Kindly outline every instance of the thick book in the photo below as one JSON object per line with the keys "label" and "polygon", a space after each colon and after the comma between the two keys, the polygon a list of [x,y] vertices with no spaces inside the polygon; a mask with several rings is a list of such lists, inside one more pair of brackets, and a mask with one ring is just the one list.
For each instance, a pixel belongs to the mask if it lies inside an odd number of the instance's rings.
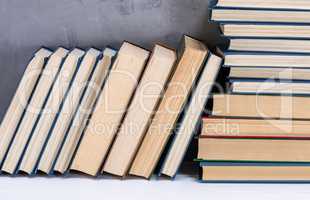
{"label": "thick book", "polygon": [[44,144],[44,142],[53,123],[53,121],[58,112],[59,108],[64,97],[66,96],[68,89],[71,85],[72,80],[78,68],[80,62],[85,52],[79,49],[75,49],[70,52],[66,58],[58,75],[52,88],[48,99],[39,119],[30,139],[27,143],[27,147],[24,152],[20,162],[20,167],[17,168],[29,174],[33,173],[37,161],[39,157]]}
{"label": "thick book", "polygon": [[307,0],[257,0],[216,0],[218,1],[214,4],[218,7],[229,7],[246,8],[261,9],[265,8],[266,9],[270,9],[277,10],[275,9],[286,10],[310,10],[310,2]]}
{"label": "thick book", "polygon": [[277,10],[257,10],[249,9],[227,8],[214,8],[211,12],[211,20],[222,23],[232,23],[230,22],[237,23],[273,23],[296,24],[310,24],[310,11],[299,11]]}
{"label": "thick book", "polygon": [[310,66],[310,58],[309,54],[300,54],[294,53],[296,54],[284,53],[275,53],[255,52],[226,52],[225,55],[225,59],[224,66],[232,67],[236,66],[241,67],[277,67],[284,68],[282,67],[293,68],[309,68]]}
{"label": "thick book", "polygon": [[74,158],[70,169],[94,176],[98,174],[115,135],[120,125],[129,105],[144,69],[149,55],[148,51],[127,42],[124,42],[120,50],[104,87],[85,132]]}
{"label": "thick book", "polygon": [[262,38],[267,38],[290,39],[309,39],[310,37],[310,26],[308,25],[303,25],[295,24],[297,25],[285,24],[267,24],[245,23],[223,23],[220,28],[223,34],[228,37],[235,38],[257,38],[255,37]]}
{"label": "thick book", "polygon": [[187,149],[194,134],[208,100],[209,100],[210,94],[213,87],[222,63],[222,58],[212,53],[209,54],[208,59],[197,84],[195,88],[182,120],[177,131],[172,143],[170,147],[161,170],[161,174],[171,177],[175,176],[179,167],[180,166]]}
{"label": "thick book", "polygon": [[134,160],[129,173],[133,175],[149,178],[158,162],[171,134],[175,127],[177,120],[187,101],[192,88],[197,78],[203,67],[204,62],[208,53],[208,50],[205,45],[201,42],[185,35],[181,52],[181,56],[175,72],[162,99],[151,123],[150,127],[146,133],[141,145]]}
{"label": "thick book", "polygon": [[52,52],[44,48],[42,48],[36,52],[26,68],[22,78],[20,82],[13,98],[1,123],[0,132],[0,165],[2,163],[8,148],[15,134],[20,121],[22,119],[24,111],[28,103],[31,99],[33,92],[38,81],[41,73],[46,64],[48,59]]}
{"label": "thick book", "polygon": [[310,120],[310,108],[304,105],[310,104],[310,98],[301,96],[289,96],[284,95],[280,96],[274,95],[239,95],[221,94],[217,94],[213,96],[213,107],[212,114],[213,116],[230,117],[262,118],[271,119],[301,119]]}
{"label": "thick book", "polygon": [[66,134],[66,138],[64,140],[56,160],[53,170],[59,173],[64,174],[68,170],[72,157],[81,138],[83,131],[85,128],[88,120],[97,98],[100,92],[103,87],[112,65],[114,58],[116,54],[116,51],[109,48],[107,48],[103,51],[103,55],[98,63],[88,84],[85,93],[78,109],[70,125],[70,127]]}
{"label": "thick book", "polygon": [[201,135],[202,137],[229,138],[278,138],[297,139],[310,138],[309,129],[310,131],[310,124],[308,120],[293,120],[257,119],[235,118],[216,118],[211,116],[203,119]]}
{"label": "thick book", "polygon": [[101,52],[91,47],[86,53],[83,59],[75,76],[71,87],[63,103],[62,107],[59,112],[52,128],[50,131],[48,140],[44,149],[38,165],[38,170],[45,173],[50,174],[52,171],[54,162],[63,141],[64,140],[71,121],[79,105],[80,100],[83,96],[86,86],[87,82],[99,59]]}
{"label": "thick book", "polygon": [[280,52],[287,53],[310,53],[310,40],[304,39],[281,39],[273,38],[275,39],[265,38],[231,38],[229,42],[228,52],[229,51],[242,51],[263,52],[275,52],[282,53]]}
{"label": "thick book", "polygon": [[280,80],[282,81],[275,80],[269,79],[271,80],[264,80],[242,79],[236,79],[234,80],[230,80],[231,83],[230,90],[232,93],[245,94],[257,94],[257,95],[261,94],[290,95],[309,95],[310,93],[310,82],[303,81],[297,82],[298,81],[293,82],[290,80]]}
{"label": "thick book", "polygon": [[310,182],[310,177],[309,173],[310,167],[310,163],[279,163],[281,164],[273,163],[261,163],[249,162],[251,163],[243,162],[201,162],[200,166],[202,169],[201,179],[203,182],[228,183],[299,183]]}
{"label": "thick book", "polygon": [[296,139],[252,139],[234,138],[236,139],[228,138],[214,138],[203,137],[199,138],[198,151],[198,160],[217,161],[225,161],[262,162],[289,163],[310,163],[310,152],[308,151],[310,144],[310,140]]}
{"label": "thick book", "polygon": [[298,68],[280,68],[272,67],[274,68],[262,67],[232,67],[231,69],[230,67],[229,78],[230,80],[239,79],[248,79],[275,80],[290,80],[305,81],[309,81],[310,79],[310,69]]}
{"label": "thick book", "polygon": [[41,74],[41,77],[33,94],[32,98],[27,107],[23,118],[18,129],[17,130],[16,134],[7,154],[2,167],[2,171],[12,174],[15,172],[20,160],[27,145],[28,140],[30,139],[32,134],[32,130],[36,127],[36,123],[41,115],[41,112],[45,105],[47,97],[49,99],[50,92],[54,84],[54,82],[62,66],[64,58],[68,55],[68,50],[63,48],[59,48],[51,55],[49,60],[47,64]]}
{"label": "thick book", "polygon": [[168,81],[173,73],[176,59],[176,53],[172,50],[156,44],[142,78],[136,91],[134,97],[123,122],[117,134],[117,136],[104,165],[103,171],[115,175],[122,176],[126,175],[141,141],[148,128],[154,114],[164,92]]}

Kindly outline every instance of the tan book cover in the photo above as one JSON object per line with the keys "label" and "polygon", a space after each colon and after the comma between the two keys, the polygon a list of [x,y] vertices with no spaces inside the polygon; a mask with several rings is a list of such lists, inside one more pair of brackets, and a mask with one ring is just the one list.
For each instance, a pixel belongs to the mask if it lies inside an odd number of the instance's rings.
{"label": "tan book cover", "polygon": [[[283,38],[298,39],[309,38],[310,32],[310,27],[308,26],[297,26],[293,24],[279,24],[275,25],[271,23],[267,24],[262,24],[254,23],[250,24],[232,23],[231,24],[227,24],[221,25],[222,32],[225,36],[234,37],[249,37],[253,38],[257,37],[258,38]],[[307,58],[303,56],[303,59],[307,60]],[[264,62],[264,60],[261,61]],[[266,65],[269,66],[271,65]]]}
{"label": "tan book cover", "polygon": [[310,146],[310,140],[295,140],[273,139],[242,139],[220,138],[200,138],[198,148],[198,159],[210,161],[232,161],[255,162],[280,162],[284,163],[289,162],[310,162],[310,153],[308,150]]}
{"label": "tan book cover", "polygon": [[99,171],[105,157],[108,151],[112,141],[118,129],[128,107],[144,68],[149,55],[149,52],[141,48],[126,42],[124,42],[121,48],[107,80],[105,87],[104,87],[88,125],[86,129],[82,140],[72,163],[71,169],[83,172],[84,173],[95,176]]}
{"label": "tan book cover", "polygon": [[117,135],[116,139],[111,149],[104,166],[103,171],[120,176],[126,175],[132,161],[141,141],[149,126],[151,120],[161,98],[170,77],[174,70],[174,66],[176,59],[176,52],[159,45],[155,45],[153,52],[135,94],[126,116]]}
{"label": "tan book cover", "polygon": [[[310,51],[310,42],[309,40],[287,39],[280,39],[274,38],[276,39],[256,38],[235,38],[230,40],[229,49],[227,50],[236,51],[245,51],[264,52],[262,51],[269,52],[292,52],[309,53]],[[262,68],[262,70],[267,69],[271,70],[269,68]]]}
{"label": "tan book cover", "polygon": [[222,118],[208,117],[203,119],[203,122],[201,136],[206,137],[211,137],[244,138],[310,138],[310,125],[309,120],[291,120],[269,119],[258,119],[236,118]]}
{"label": "tan book cover", "polygon": [[[250,67],[231,67],[229,77],[233,79],[236,78],[244,78],[265,79],[276,79],[295,80],[310,80],[310,71],[309,69],[297,68],[270,68]],[[309,48],[310,46],[310,40],[309,42]]]}
{"label": "tan book cover", "polygon": [[252,182],[283,182],[287,183],[291,181],[291,182],[295,183],[300,181],[304,181],[308,182],[310,179],[310,172],[309,174],[310,167],[306,165],[302,166],[286,165],[283,166],[279,165],[255,166],[245,166],[239,165],[241,166],[202,166],[202,180],[208,182],[230,182],[228,181],[237,182],[243,182],[247,183]]}
{"label": "tan book cover", "polygon": [[213,106],[212,115],[216,116],[227,117],[245,117],[273,119],[277,118],[284,119],[310,119],[310,108],[303,106],[310,104],[310,98],[303,96],[292,96],[258,95],[236,95],[222,94],[218,94],[213,96]]}
{"label": "tan book cover", "polygon": [[2,163],[8,147],[11,141],[14,136],[16,129],[22,117],[22,115],[32,94],[35,87],[37,81],[45,65],[47,60],[52,53],[52,52],[46,49],[42,48],[37,52],[35,54],[26,68],[26,69],[17,89],[13,98],[1,123],[0,132],[0,163]]}
{"label": "tan book cover", "polygon": [[148,178],[150,177],[157,163],[173,129],[175,128],[176,122],[181,112],[185,105],[191,90],[197,77],[203,66],[208,51],[205,45],[201,42],[192,38],[185,36],[183,44],[182,54],[173,76],[164,95],[162,100],[142,143],[135,158],[129,174]]}
{"label": "tan book cover", "polygon": [[211,92],[222,64],[223,59],[220,57],[211,53],[202,72],[196,87],[195,87],[190,101],[185,112],[182,120],[171,145],[162,167],[161,173],[168,176],[173,177],[175,176],[182,162],[188,147],[192,139],[198,124],[200,120],[206,104],[210,97]]}
{"label": "tan book cover", "polygon": [[79,141],[85,128],[90,114],[97,98],[100,93],[101,89],[104,84],[109,72],[111,68],[112,62],[117,52],[111,49],[107,48],[103,51],[103,56],[98,63],[90,81],[87,87],[85,94],[76,114],[74,117],[72,124],[67,134],[66,138],[59,154],[55,165],[53,170],[59,173],[64,173],[67,171]]}
{"label": "tan book cover", "polygon": [[57,114],[62,101],[68,89],[73,76],[76,71],[78,63],[84,54],[84,51],[77,49],[72,50],[66,58],[60,71],[56,79],[46,104],[33,133],[20,164],[19,170],[28,173],[32,173],[38,160],[46,138],[52,125],[56,115]]}
{"label": "tan book cover", "polygon": [[211,20],[219,22],[232,22],[236,23],[241,22],[257,23],[261,22],[276,23],[289,23],[293,24],[304,23],[309,23],[310,15],[308,11],[276,10],[263,10],[241,9],[229,9],[231,8],[226,9],[220,8],[221,9],[214,8],[216,9],[212,9],[212,15]]}
{"label": "tan book cover", "polygon": [[50,136],[44,150],[37,169],[48,174],[51,172],[54,162],[58,154],[70,124],[75,112],[77,109],[84,90],[86,86],[92,72],[98,60],[98,58],[101,52],[95,49],[91,48],[86,53],[84,57],[74,78],[73,82],[65,99],[62,108],[58,114],[57,119],[50,133]]}
{"label": "tan book cover", "polygon": [[41,77],[32,96],[32,98],[27,107],[23,118],[21,122],[14,138],[2,167],[2,171],[12,174],[14,173],[20,160],[23,155],[23,152],[26,147],[28,139],[31,137],[32,131],[36,124],[36,122],[40,114],[46,100],[49,97],[49,93],[52,88],[53,84],[58,73],[61,67],[61,63],[66,56],[68,52],[66,49],[60,48],[51,55],[49,60],[41,74]]}

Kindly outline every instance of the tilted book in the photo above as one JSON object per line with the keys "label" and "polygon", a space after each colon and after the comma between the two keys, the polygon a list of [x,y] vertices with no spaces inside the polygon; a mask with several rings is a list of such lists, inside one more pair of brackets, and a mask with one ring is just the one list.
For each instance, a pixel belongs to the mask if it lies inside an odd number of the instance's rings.
{"label": "tilted book", "polygon": [[212,53],[209,53],[209,57],[204,68],[202,73],[192,95],[190,102],[186,110],[183,118],[176,132],[176,134],[170,147],[161,170],[161,174],[173,177],[175,176],[184,156],[197,127],[207,102],[210,97],[210,93],[213,87],[222,64],[223,59],[220,57]]}
{"label": "tilted book", "polygon": [[75,155],[70,169],[82,172],[94,176],[98,173],[112,142],[113,139],[120,125],[130,103],[132,97],[142,74],[147,60],[149,56],[149,52],[141,48],[126,42],[122,46],[115,61],[104,88],[97,103],[88,125],[85,131],[84,136]]}
{"label": "tilted book", "polygon": [[28,105],[23,118],[17,131],[13,141],[10,147],[7,155],[2,166],[2,170],[8,173],[13,174],[15,171],[25,149],[28,141],[32,134],[32,131],[35,127],[37,121],[46,102],[46,100],[49,96],[55,80],[60,69],[61,69],[63,60],[66,56],[68,52],[66,49],[60,48],[51,55],[49,60],[47,64],[42,72],[41,77],[34,92],[31,100]]}
{"label": "tilted book", "polygon": [[84,93],[83,93],[86,88],[87,82],[99,59],[101,52],[95,49],[91,48],[86,53],[80,65],[68,94],[65,99],[63,103],[62,107],[57,116],[57,118],[51,130],[50,131],[50,135],[46,144],[43,151],[42,156],[38,165],[38,170],[39,170],[48,174],[52,172],[53,165],[59,150],[64,139],[70,124],[75,112],[79,105],[80,100]]}
{"label": "tilted book", "polygon": [[38,51],[35,54],[26,68],[26,69],[17,89],[8,109],[1,123],[0,132],[1,132],[0,137],[0,166],[3,161],[3,159],[11,142],[11,141],[15,134],[19,123],[22,118],[25,109],[32,96],[34,90],[37,82],[44,67],[47,62],[47,60],[52,53],[53,52],[43,48]]}
{"label": "tilted book", "polygon": [[127,173],[136,152],[143,137],[147,130],[165,89],[169,79],[174,70],[174,66],[176,59],[176,54],[173,50],[157,45],[156,45],[140,82],[128,111],[119,131],[118,131],[116,139],[111,149],[103,168],[103,171],[120,176],[125,176]]}
{"label": "tilted book", "polygon": [[156,113],[146,134],[134,160],[129,173],[133,175],[149,178],[151,175],[166,145],[171,134],[175,127],[177,120],[185,106],[191,90],[192,89],[197,78],[203,67],[208,51],[205,45],[201,42],[185,35],[181,52],[181,57],[176,68],[176,70],[170,82]]}
{"label": "tilted book", "polygon": [[103,52],[103,56],[98,63],[88,84],[86,92],[72,121],[69,129],[64,140],[61,148],[57,157],[53,170],[59,173],[64,173],[68,170],[74,153],[82,136],[82,134],[86,126],[87,122],[95,103],[98,96],[99,95],[111,68],[114,58],[117,52],[107,47]]}
{"label": "tilted book", "polygon": [[33,173],[37,162],[41,154],[41,151],[45,143],[45,141],[48,136],[49,131],[58,112],[63,100],[67,93],[71,85],[73,77],[75,75],[82,58],[85,52],[79,49],[75,49],[70,52],[66,58],[51,90],[50,95],[34,130],[23,155],[21,159],[20,167],[18,169],[29,174]]}

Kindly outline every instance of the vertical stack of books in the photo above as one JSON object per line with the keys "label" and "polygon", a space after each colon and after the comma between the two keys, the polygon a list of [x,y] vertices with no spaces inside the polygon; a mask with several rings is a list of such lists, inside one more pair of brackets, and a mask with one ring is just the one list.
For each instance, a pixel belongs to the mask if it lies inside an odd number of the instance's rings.
{"label": "vertical stack of books", "polygon": [[227,80],[229,87],[225,89],[225,94],[214,94],[212,114],[204,119],[202,135],[199,140],[199,153],[198,158],[201,162],[202,172],[202,180],[210,182],[306,182],[310,181],[310,128],[310,95],[310,1],[298,0],[293,1],[273,0],[240,0],[236,1],[226,0],[219,0],[212,8],[211,20],[220,23],[222,34],[230,39],[230,44],[225,56],[224,67],[230,68],[230,73]]}

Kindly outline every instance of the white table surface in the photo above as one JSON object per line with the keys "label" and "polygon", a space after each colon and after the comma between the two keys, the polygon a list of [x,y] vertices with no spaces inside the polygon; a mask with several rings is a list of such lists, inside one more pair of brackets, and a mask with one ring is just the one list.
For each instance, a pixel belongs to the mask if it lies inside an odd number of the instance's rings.
{"label": "white table surface", "polygon": [[13,178],[4,176],[0,178],[0,200],[30,199],[34,200],[38,199],[42,200],[71,199],[75,200],[84,199],[125,199],[140,200],[145,199],[149,200],[170,199],[184,199],[188,200],[205,199],[213,199],[246,200],[250,199],[265,200],[270,200],[277,199],[282,200],[289,199],[304,200],[310,200],[310,185],[306,184],[215,184],[206,184],[200,183],[193,177],[183,175],[179,175],[174,181],[158,179],[154,178],[150,181],[141,179],[136,179],[132,178],[124,180],[120,180],[115,178],[109,177],[95,179],[79,176],[68,178],[53,177],[55,178],[38,177],[34,178],[20,177]]}

